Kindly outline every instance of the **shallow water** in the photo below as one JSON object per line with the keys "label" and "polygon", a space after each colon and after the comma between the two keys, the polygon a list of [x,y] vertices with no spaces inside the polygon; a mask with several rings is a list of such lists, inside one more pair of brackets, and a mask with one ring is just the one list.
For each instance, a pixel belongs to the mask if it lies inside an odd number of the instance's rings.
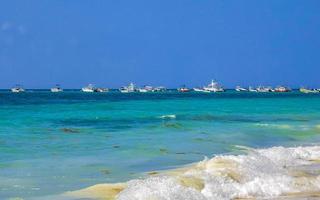
{"label": "shallow water", "polygon": [[179,167],[183,165],[203,160],[205,156],[211,157],[217,154],[237,154],[242,153],[235,145],[257,148],[264,148],[276,146],[289,146],[319,144],[320,138],[320,94],[303,94],[296,92],[281,94],[238,93],[229,91],[225,93],[215,94],[198,94],[194,93],[182,94],[173,92],[150,94],[122,94],[115,92],[96,94],[88,94],[72,91],[56,94],[43,91],[36,91],[18,94],[0,91],[0,198],[5,199],[17,197],[28,199],[40,198],[86,187],[100,183],[124,182],[133,179],[146,176],[145,172],[165,170]]}

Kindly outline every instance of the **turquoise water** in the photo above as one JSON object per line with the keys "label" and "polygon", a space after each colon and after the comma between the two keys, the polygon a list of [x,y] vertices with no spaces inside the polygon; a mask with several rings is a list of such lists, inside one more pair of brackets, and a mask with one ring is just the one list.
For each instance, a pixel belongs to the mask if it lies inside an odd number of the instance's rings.
{"label": "turquoise water", "polygon": [[19,197],[26,199],[57,194],[90,186],[98,183],[115,182],[121,182],[144,176],[146,172],[175,168],[183,165],[202,160],[206,156],[210,157],[216,154],[237,154],[237,145],[259,148],[277,146],[289,146],[313,144],[320,142],[320,94],[305,94],[294,92],[282,94],[270,93],[265,94],[251,93],[237,93],[232,91],[216,94],[202,94],[192,93],[182,94],[173,92],[146,94],[121,94],[117,92],[88,94],[72,91],[57,93],[38,91],[16,94],[0,91],[0,199]]}

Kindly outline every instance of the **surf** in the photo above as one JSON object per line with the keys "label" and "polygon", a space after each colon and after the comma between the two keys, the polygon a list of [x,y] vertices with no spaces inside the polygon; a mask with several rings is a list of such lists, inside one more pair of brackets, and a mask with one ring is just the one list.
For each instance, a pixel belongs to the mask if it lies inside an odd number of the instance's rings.
{"label": "surf", "polygon": [[320,197],[320,146],[288,147],[288,148],[279,146],[265,149],[259,149],[243,148],[247,153],[240,155],[218,155],[208,159],[180,168],[156,173],[145,178],[131,180],[125,183],[107,184],[101,184],[80,190],[63,194],[70,197],[100,199],[139,200],[155,199],[160,200],[178,199],[189,200],[202,200],[217,199],[221,200],[234,199],[260,199],[285,198]]}

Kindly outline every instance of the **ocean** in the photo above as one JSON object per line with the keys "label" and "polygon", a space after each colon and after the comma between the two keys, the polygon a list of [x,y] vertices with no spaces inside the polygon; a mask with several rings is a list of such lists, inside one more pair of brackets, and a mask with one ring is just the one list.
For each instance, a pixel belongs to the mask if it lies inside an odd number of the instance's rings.
{"label": "ocean", "polygon": [[[179,93],[173,90],[162,93],[136,93],[122,94],[116,91],[105,93],[86,93],[72,90],[59,93],[51,93],[47,91],[34,90],[23,93],[11,93],[7,91],[0,91],[0,199],[89,199],[100,198],[93,188],[89,193],[85,188],[99,184],[121,183],[120,188],[113,197],[120,199],[225,199],[258,197],[267,198],[296,194],[313,194],[320,191],[320,146],[320,94],[304,94],[297,91],[286,93],[255,93],[228,91],[223,93]],[[302,173],[293,175],[292,169]],[[294,182],[296,177],[302,178],[298,182]]]}

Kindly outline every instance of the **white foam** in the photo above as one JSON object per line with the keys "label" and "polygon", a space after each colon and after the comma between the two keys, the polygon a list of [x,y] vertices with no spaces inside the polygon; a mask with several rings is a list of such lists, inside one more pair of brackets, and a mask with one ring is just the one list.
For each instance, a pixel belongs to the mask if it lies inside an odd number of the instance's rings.
{"label": "white foam", "polygon": [[[225,199],[242,198],[272,198],[280,196],[301,193],[311,193],[320,192],[320,186],[319,165],[315,164],[320,161],[320,146],[312,146],[308,147],[299,147],[291,148],[277,147],[266,149],[254,150],[249,150],[248,155],[228,156],[217,156],[211,159],[207,159],[183,170],[178,171],[175,173],[170,173],[139,180],[133,180],[128,182],[126,188],[117,195],[117,199],[124,200],[148,200],[150,199],[163,200],[179,199],[184,200]],[[183,183],[184,178],[189,181]],[[312,168],[313,173],[309,172]]]}
{"label": "white foam", "polygon": [[176,117],[177,116],[172,114],[170,115],[163,115],[158,118],[165,119],[175,119]]}
{"label": "white foam", "polygon": [[147,179],[143,180],[137,180],[129,181],[126,189],[121,192],[117,199],[122,200],[128,200],[126,199],[135,200],[148,200],[152,199],[157,200],[169,200],[173,199],[194,200],[205,200],[205,197],[193,188],[185,187],[179,184],[179,183],[175,178],[167,176],[160,176],[158,177],[151,177]]}

